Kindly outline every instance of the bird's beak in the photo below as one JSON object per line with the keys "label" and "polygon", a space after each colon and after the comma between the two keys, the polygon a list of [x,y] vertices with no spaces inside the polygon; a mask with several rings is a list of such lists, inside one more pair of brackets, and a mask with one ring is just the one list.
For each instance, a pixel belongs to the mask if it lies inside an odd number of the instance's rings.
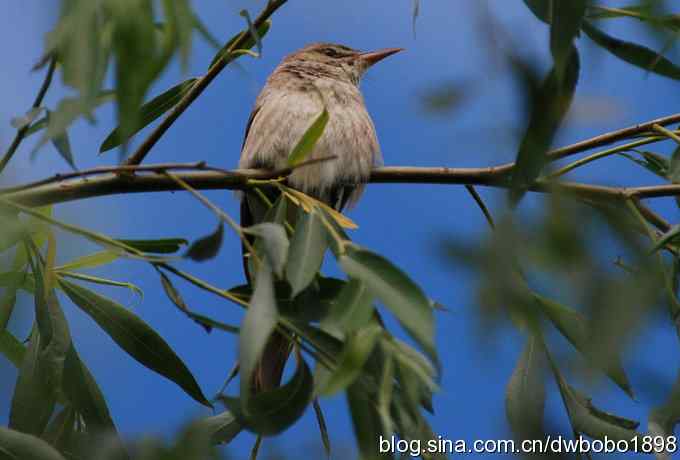
{"label": "bird's beak", "polygon": [[396,53],[405,50],[402,48],[387,48],[379,50],[376,51],[366,52],[359,54],[360,59],[366,63],[367,67],[369,67],[387,57]]}

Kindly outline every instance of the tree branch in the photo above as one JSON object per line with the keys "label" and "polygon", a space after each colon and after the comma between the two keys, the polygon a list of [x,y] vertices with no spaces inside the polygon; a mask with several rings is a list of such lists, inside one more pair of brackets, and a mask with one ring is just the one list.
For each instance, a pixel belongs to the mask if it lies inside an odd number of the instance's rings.
{"label": "tree branch", "polygon": [[[250,34],[250,30],[247,27],[234,42],[221,59],[218,60],[208,71],[204,76],[199,79],[189,91],[177,104],[158,126],[154,129],[133,154],[124,162],[128,165],[137,165],[141,163],[152,148],[177,119],[193,102],[205,89],[220,72],[237,56],[233,52],[243,47]],[[287,0],[269,0],[267,5],[254,22],[253,25],[256,28],[260,27],[273,13],[287,2]]]}

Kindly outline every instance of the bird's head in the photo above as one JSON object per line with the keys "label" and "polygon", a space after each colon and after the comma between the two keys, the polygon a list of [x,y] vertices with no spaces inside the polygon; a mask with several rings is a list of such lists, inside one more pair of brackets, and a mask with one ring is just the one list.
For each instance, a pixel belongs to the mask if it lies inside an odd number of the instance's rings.
{"label": "bird's head", "polygon": [[339,79],[349,79],[356,83],[361,79],[366,70],[376,63],[389,56],[403,50],[402,48],[389,48],[366,52],[359,51],[343,45],[327,43],[314,43],[288,56],[283,62],[314,69],[318,69]]}

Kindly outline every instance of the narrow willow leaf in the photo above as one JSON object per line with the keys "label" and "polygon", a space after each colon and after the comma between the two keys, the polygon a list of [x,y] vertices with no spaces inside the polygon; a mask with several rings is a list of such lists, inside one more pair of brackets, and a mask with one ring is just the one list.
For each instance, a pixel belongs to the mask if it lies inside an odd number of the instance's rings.
{"label": "narrow willow leaf", "polygon": [[634,149],[631,151],[643,157],[640,159],[626,153],[618,153],[618,155],[628,159],[643,167],[652,173],[664,179],[669,178],[670,168],[670,161],[666,158],[653,152],[636,150]]}
{"label": "narrow willow leaf", "polygon": [[298,141],[296,145],[290,153],[288,159],[288,166],[295,166],[304,161],[312,152],[317,142],[323,134],[329,119],[329,114],[326,108],[323,110],[307,129],[303,135]]}
{"label": "narrow willow leaf", "polygon": [[73,302],[77,306],[90,316],[120,347],[136,360],[146,367],[176,383],[190,396],[201,404],[211,407],[190,371],[160,335],[136,315],[112,300],[83,287],[66,281],[62,279],[59,283],[62,289]]}
{"label": "narrow willow leaf", "polygon": [[196,261],[200,262],[214,258],[218,253],[221,247],[223,241],[224,227],[223,223],[220,221],[216,230],[211,234],[197,240],[189,247],[184,256]]}
{"label": "narrow willow leaf", "polygon": [[524,0],[525,4],[536,17],[543,22],[549,24],[553,15],[554,0]]}
{"label": "narrow willow leaf", "polygon": [[617,358],[607,363],[599,363],[594,361],[591,350],[589,349],[587,320],[582,314],[575,310],[546,298],[535,294],[534,297],[537,301],[541,309],[555,326],[569,342],[593,364],[603,369],[606,375],[629,396],[634,399],[633,391],[619,358]]}
{"label": "narrow willow leaf", "polygon": [[20,368],[26,353],[26,347],[6,329],[0,329],[0,353],[8,359],[16,368]]}
{"label": "narrow willow leaf", "polygon": [[367,284],[352,277],[347,284],[345,284],[332,304],[328,314],[321,322],[321,325],[324,330],[331,332],[336,332],[342,337],[346,333],[350,333],[366,325],[374,313],[373,303],[374,295],[368,288]]}
{"label": "narrow willow leaf", "polygon": [[43,440],[38,437],[3,427],[0,426],[0,450],[3,459],[12,460],[66,460],[58,451]]}
{"label": "narrow willow leaf", "polygon": [[330,438],[325,420],[324,414],[318,401],[318,399],[314,399],[313,403],[313,407],[315,412],[316,419],[325,453],[327,458],[331,458],[331,447]]}
{"label": "narrow willow leaf", "polygon": [[104,396],[90,372],[81,361],[74,347],[72,345],[67,354],[64,367],[62,388],[73,407],[84,419],[90,433],[103,432],[115,433],[115,427],[110,415]]}
{"label": "narrow willow leaf", "polygon": [[120,255],[118,252],[108,250],[104,250],[77,258],[60,266],[55,267],[54,271],[70,271],[87,268],[93,268],[106,265],[118,259]]}
{"label": "narrow willow leaf", "polygon": [[313,380],[311,372],[305,361],[300,359],[295,373],[288,382],[279,387],[250,396],[245,401],[243,397],[239,399],[227,397],[221,398],[225,404],[243,424],[245,428],[259,435],[268,436],[279,434],[298,420],[312,400],[313,390]]}
{"label": "narrow willow leaf", "polygon": [[519,358],[506,388],[505,406],[507,419],[512,430],[519,439],[532,439],[543,432],[543,420],[546,396],[545,391],[544,373],[546,362],[540,341],[535,336],[529,336],[527,340],[523,352]]}
{"label": "narrow willow leaf", "polygon": [[51,138],[51,142],[59,154],[67,163],[73,170],[77,170],[71,147],[69,136],[67,131],[64,132]]}
{"label": "narrow willow leaf", "polygon": [[615,56],[624,61],[653,73],[677,80],[680,79],[680,67],[658,53],[644,46],[634,43],[618,39],[609,35],[587,22],[583,23],[583,30],[589,38]]}
{"label": "narrow willow leaf", "polygon": [[587,0],[570,0],[568,1],[558,1],[553,3],[552,8],[552,17],[550,35],[550,45],[556,72],[559,80],[562,80],[573,48],[575,39],[578,37],[586,10]]}
{"label": "narrow willow leaf", "polygon": [[322,381],[317,383],[317,388],[316,393],[325,396],[330,396],[344,390],[355,381],[362,371],[364,365],[384,330],[380,325],[375,322],[349,335],[345,343],[343,351],[338,360],[337,367]]}
{"label": "narrow willow leaf", "polygon": [[262,51],[262,43],[261,38],[258,33],[256,28],[255,28],[253,23],[247,10],[243,8],[239,14],[246,20],[249,31],[250,37],[254,40],[258,55],[261,55]]}
{"label": "narrow willow leaf", "polygon": [[288,252],[290,244],[285,230],[282,225],[269,222],[265,222],[248,227],[244,229],[245,233],[258,237],[255,248],[257,249],[261,246],[264,251],[266,257],[275,274],[280,278],[283,276],[284,270],[288,256]]}
{"label": "narrow willow leaf", "polygon": [[360,382],[356,382],[348,388],[346,394],[352,420],[354,432],[362,459],[374,459],[383,458],[379,450],[379,442],[380,436],[387,435],[383,430],[379,415],[375,409],[375,401],[371,398],[371,394],[362,386]]}
{"label": "narrow willow leaf", "polygon": [[97,277],[80,273],[59,271],[57,274],[59,278],[65,277],[102,285],[106,285],[125,288],[130,290],[141,298],[143,298],[143,291],[137,286],[128,282],[122,282],[99,277]]}
{"label": "narrow willow leaf", "polygon": [[434,363],[439,365],[434,342],[434,325],[433,312],[428,299],[417,285],[403,272],[381,256],[367,250],[353,247],[348,247],[346,254],[339,258],[340,267],[350,276],[364,282],[369,289],[384,305],[394,313],[400,323]]}
{"label": "narrow willow leaf", "polygon": [[193,87],[197,79],[191,78],[167,90],[141,106],[137,126],[129,132],[127,137],[123,136],[119,127],[117,127],[109,134],[100,147],[100,154],[119,146],[125,142],[135,134],[175,106]]}
{"label": "narrow willow leaf", "polygon": [[578,80],[580,71],[580,60],[576,48],[572,47],[561,79],[554,67],[543,83],[534,88],[535,78],[524,69],[519,69],[528,87],[530,112],[528,125],[520,145],[512,175],[510,197],[512,203],[516,204],[540,175],[547,161],[546,154],[571,104]]}
{"label": "narrow willow leaf", "polygon": [[[209,68],[213,67],[218,61],[224,58],[227,62],[231,61],[235,55],[233,54],[229,56],[230,49],[235,42],[245,33],[248,35],[241,49],[250,49],[257,43],[250,32],[240,32],[229,40],[216,54],[209,66]],[[267,33],[271,26],[271,21],[267,20],[260,25],[256,30],[259,37],[261,40]]]}
{"label": "narrow willow leaf", "polygon": [[579,433],[584,433],[591,437],[598,439],[603,439],[608,438],[615,441],[622,440],[630,441],[638,436],[640,440],[642,435],[635,431],[640,423],[601,411],[592,404],[591,399],[587,397],[565,382],[561,377],[559,383],[560,391],[564,399],[573,428]]}
{"label": "narrow willow leaf", "polygon": [[252,377],[267,342],[272,333],[275,329],[278,321],[278,311],[274,294],[274,288],[271,269],[264,263],[258,272],[255,282],[255,290],[252,296],[245,316],[242,323],[239,339],[239,358],[241,378],[240,395],[246,417],[248,413],[249,407],[248,401],[251,395]]}
{"label": "narrow willow leaf", "polygon": [[328,239],[325,228],[316,212],[306,213],[300,210],[290,248],[289,262],[286,267],[286,277],[292,286],[292,296],[296,296],[312,282],[321,267],[328,244]]}
{"label": "narrow willow leaf", "polygon": [[183,246],[187,245],[188,241],[183,238],[166,238],[168,239],[147,240],[125,239],[119,239],[118,241],[126,245],[137,249],[143,252],[162,254],[168,254],[177,252]]}
{"label": "narrow willow leaf", "polygon": [[9,417],[9,428],[30,434],[39,435],[44,431],[55,407],[56,399],[56,392],[49,379],[49,368],[40,355],[41,340],[38,328],[34,326],[24,358],[21,364],[13,395]]}
{"label": "narrow willow leaf", "polygon": [[680,235],[680,223],[673,226],[657,240],[650,252],[655,252],[664,247],[668,244],[677,244],[680,240],[678,240],[678,235]]}
{"label": "narrow willow leaf", "polygon": [[220,414],[202,419],[200,419],[197,423],[199,429],[206,430],[210,435],[211,442],[214,444],[227,444],[233,440],[243,429],[242,425],[230,411],[225,411]]}

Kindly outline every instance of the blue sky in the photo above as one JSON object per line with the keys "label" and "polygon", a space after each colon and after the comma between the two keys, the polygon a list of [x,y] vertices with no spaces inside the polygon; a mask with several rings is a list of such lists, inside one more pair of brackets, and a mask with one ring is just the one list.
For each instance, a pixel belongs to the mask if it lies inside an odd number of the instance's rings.
{"label": "blue sky", "polygon": [[[244,58],[221,74],[156,146],[147,162],[200,161],[226,168],[236,167],[245,124],[254,100],[267,75],[284,55],[313,41],[332,41],[363,49],[403,46],[407,50],[382,62],[369,72],[363,84],[366,103],[375,122],[386,165],[472,167],[503,163],[514,159],[522,123],[521,102],[511,75],[489,49],[488,32],[479,19],[481,1],[423,2],[415,36],[411,27],[411,0],[344,1],[322,6],[314,0],[292,1],[276,13],[261,59]],[[448,438],[472,440],[508,437],[503,404],[505,387],[521,347],[521,338],[510,330],[480,338],[476,333],[479,323],[475,300],[475,279],[467,269],[442,257],[441,241],[445,236],[473,242],[483,240],[488,230],[481,215],[462,187],[425,185],[371,185],[351,216],[361,227],[351,235],[355,241],[382,254],[407,271],[429,294],[451,310],[437,315],[437,342],[444,365],[442,391],[435,399],[436,415],[431,419],[436,432]],[[119,430],[126,435],[173,432],[189,418],[205,413],[179,389],[129,359],[91,320],[64,300],[77,348],[103,388]],[[680,95],[675,82],[620,63],[582,40],[583,71],[573,110],[555,146],[677,111]],[[207,395],[217,392],[237,353],[235,338],[218,332],[208,335],[177,312],[162,293],[155,272],[145,265],[121,262],[92,273],[137,283],[145,292],[143,302],[127,292],[102,290],[127,305],[159,331],[186,362]],[[98,198],[56,207],[56,217],[117,237],[142,238],[182,236],[193,239],[212,231],[217,219],[184,193]],[[0,57],[4,63],[0,79],[0,148],[3,152],[14,134],[8,120],[29,108],[43,75],[28,72],[42,52],[43,35],[56,20],[56,3],[29,0],[5,4],[0,24]],[[655,369],[659,377],[670,383],[677,372],[677,341],[668,321],[653,322],[633,345],[629,364],[633,386],[639,386],[638,402],[631,402],[607,381],[589,390],[601,408],[646,422],[646,410],[664,394],[646,389],[647,369]],[[545,69],[549,62],[547,27],[532,17],[520,1],[489,0],[488,11],[513,39],[507,46]],[[79,121],[69,133],[79,169],[116,162],[116,152],[97,157],[98,146],[115,123],[111,106],[99,110],[95,126]],[[263,2],[198,0],[196,10],[214,34],[225,40],[244,25],[239,10],[247,7],[254,17]],[[183,262],[179,265],[227,288],[242,282],[238,240],[230,234],[217,260],[202,264]],[[29,139],[18,153],[3,183],[40,178],[69,168],[50,146],[43,148],[33,163],[28,158],[34,139]],[[587,167],[571,178],[613,185],[656,182],[623,159],[609,159],[604,166]],[[466,88],[470,95],[452,112],[433,114],[424,110],[421,96],[429,89],[454,81]],[[231,323],[239,323],[241,310],[178,283],[192,308]],[[153,95],[189,76],[201,75],[215,51],[197,38],[188,76],[174,64],[151,91]],[[301,451],[318,440],[313,416],[309,412],[295,427],[266,444]],[[354,442],[342,397],[323,402],[335,446]],[[0,420],[4,424],[16,371],[0,357]],[[91,244],[63,234],[58,255],[62,261],[95,250]],[[636,23],[623,21],[608,30],[653,44]],[[31,304],[25,301],[10,326],[20,336],[29,328]],[[235,217],[238,204],[230,192],[211,192],[207,195]],[[494,212],[504,205],[504,193],[493,190],[480,190]],[[566,423],[558,396],[552,393],[547,406],[560,424]],[[247,452],[254,437],[244,433],[232,444],[234,453]],[[57,83],[45,101],[51,108],[69,91]],[[673,222],[678,215],[666,199],[660,207]],[[530,196],[528,206],[539,202]]]}

